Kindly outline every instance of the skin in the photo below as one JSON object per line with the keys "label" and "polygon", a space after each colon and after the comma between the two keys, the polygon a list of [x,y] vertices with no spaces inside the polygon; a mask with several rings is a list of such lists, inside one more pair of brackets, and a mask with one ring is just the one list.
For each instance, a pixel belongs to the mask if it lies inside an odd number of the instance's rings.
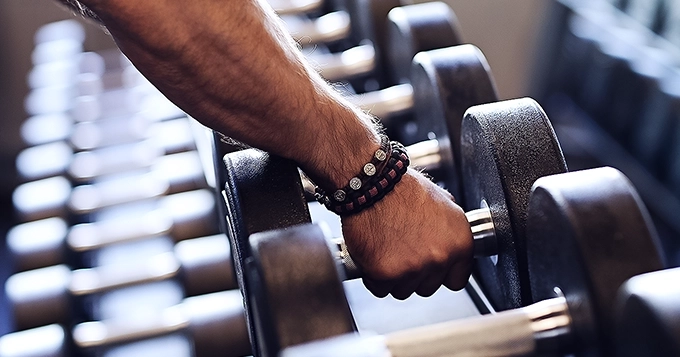
{"label": "skin", "polygon": [[[379,147],[378,131],[371,117],[350,104],[322,79],[305,59],[277,16],[263,0],[83,0],[79,10],[87,13],[90,9],[106,27],[124,53],[147,78],[174,103],[207,126],[244,143],[296,161],[313,180],[329,193],[346,185]],[[442,284],[453,290],[463,289],[469,276],[472,258],[472,238],[469,225],[461,208],[455,204],[452,196],[415,170],[410,169],[393,191],[369,209],[342,219],[343,233],[350,253],[365,274],[364,285],[379,298],[390,294],[403,300],[415,292],[423,296],[431,296]],[[62,0],[72,6],[80,4],[70,0]]]}

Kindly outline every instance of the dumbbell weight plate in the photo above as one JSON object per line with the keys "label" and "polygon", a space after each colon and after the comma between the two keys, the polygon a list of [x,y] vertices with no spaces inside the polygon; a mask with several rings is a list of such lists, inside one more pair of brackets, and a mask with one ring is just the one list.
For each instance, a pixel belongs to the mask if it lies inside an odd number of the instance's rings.
{"label": "dumbbell weight plate", "polygon": [[528,212],[527,232],[528,236],[526,243],[529,276],[533,301],[539,301],[555,297],[557,287],[567,298],[575,337],[574,346],[583,346],[575,356],[614,355],[614,303],[618,289],[624,281],[636,275],[665,268],[658,246],[658,240],[650,218],[640,198],[628,180],[619,171],[609,168],[601,168],[573,173],[542,178],[536,182]]}
{"label": "dumbbell weight plate", "polygon": [[390,77],[394,84],[400,84],[409,82],[411,67],[412,56],[419,52],[458,45],[463,43],[460,32],[458,19],[452,9],[445,3],[437,1],[419,4],[396,7],[388,12],[386,25],[388,58],[394,63],[387,67],[390,72]]}
{"label": "dumbbell weight plate", "polygon": [[263,301],[259,294],[263,294],[259,281],[254,281],[244,273],[247,263],[252,255],[248,241],[250,234],[311,222],[297,168],[293,162],[252,149],[225,155],[224,161],[226,166],[225,202],[227,207],[226,224],[232,247],[233,260],[239,286],[243,294],[250,337],[253,347],[253,355],[258,356],[268,356],[267,342],[259,340],[257,336],[261,336],[261,331],[256,331],[264,327],[258,325],[258,312],[266,306],[253,306],[252,302]]}
{"label": "dumbbell weight plate", "polygon": [[293,227],[278,234],[263,233],[252,236],[250,244],[253,250],[253,259],[246,263],[247,275],[261,283],[250,287],[260,290],[254,293],[259,334],[260,352],[262,356],[276,356],[282,348],[314,340],[357,331],[341,282],[338,278],[338,268],[326,240],[318,237],[325,237],[318,225]]}
{"label": "dumbbell weight plate", "polygon": [[435,139],[439,140],[439,145],[449,150],[439,150],[444,156],[440,172],[430,172],[436,179],[444,182],[447,189],[453,194],[464,209],[472,209],[463,202],[465,198],[462,193],[460,165],[461,152],[460,148],[461,124],[465,111],[471,106],[498,101],[498,97],[494,80],[486,58],[478,48],[472,45],[461,45],[448,48],[419,53],[414,57],[411,72],[413,90],[418,130],[416,136],[417,140]]}
{"label": "dumbbell weight plate", "polygon": [[461,154],[465,201],[469,205],[488,205],[495,227],[497,250],[497,256],[475,259],[475,273],[487,296],[496,309],[501,310],[520,307],[527,304],[530,299],[525,253],[526,214],[531,186],[539,177],[566,172],[567,167],[558,142],[549,120],[539,105],[532,100],[526,98],[473,107],[468,110],[462,123]]}

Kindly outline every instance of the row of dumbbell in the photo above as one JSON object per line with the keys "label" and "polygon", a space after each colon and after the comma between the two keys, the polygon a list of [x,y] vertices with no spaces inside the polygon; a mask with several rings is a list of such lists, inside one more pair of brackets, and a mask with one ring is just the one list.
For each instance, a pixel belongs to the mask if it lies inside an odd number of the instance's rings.
{"label": "row of dumbbell", "polygon": [[[48,217],[19,225],[10,232],[8,240],[21,269],[52,264],[56,262],[95,267],[107,271],[108,275],[84,274],[74,280],[68,267],[64,265],[31,271],[11,277],[6,284],[6,291],[13,305],[18,328],[32,327],[56,319],[69,327],[75,316],[63,316],[73,311],[111,321],[137,315],[135,319],[128,319],[131,325],[154,318],[154,311],[180,303],[184,296],[183,287],[173,282],[156,282],[159,277],[138,278],[145,273],[156,274],[173,269],[163,259],[144,265],[130,262],[147,260],[154,253],[164,252],[169,260],[175,246],[169,234],[191,237],[217,232],[214,196],[205,186],[204,173],[199,169],[194,131],[185,116],[158,95],[151,99],[157,111],[150,117],[126,101],[142,94],[122,85],[133,70],[124,60],[119,66],[105,66],[103,73],[80,73],[65,83],[41,83],[35,78],[68,77],[74,74],[67,61],[100,60],[107,54],[120,60],[120,53],[84,54],[76,52],[62,62],[45,61],[37,64],[30,76],[33,89],[27,101],[27,109],[43,124],[55,118],[66,119],[61,122],[63,136],[29,148],[18,161],[28,163],[47,154],[49,165],[32,162],[41,172],[29,178],[49,178],[28,183],[15,190],[15,202],[27,202],[23,199],[58,192],[69,199],[52,205],[53,210],[40,210],[50,205],[28,205],[32,211],[25,210],[27,205],[17,205],[26,219]],[[178,191],[186,191],[157,200],[151,199],[160,195],[158,183],[192,175]],[[208,238],[202,249],[213,252],[229,251],[225,237]],[[36,92],[59,93],[64,92],[58,105],[41,107]],[[73,306],[57,289],[93,293]],[[65,239],[89,252],[76,259],[64,249]],[[121,192],[150,192],[157,192],[147,197],[125,196],[131,203],[120,207]],[[79,202],[95,202],[94,211],[83,212],[73,208]],[[48,334],[44,343],[32,346],[46,353],[54,339]],[[52,32],[54,26],[74,28],[72,22],[49,25],[41,33]],[[79,142],[101,139],[86,147],[78,147]],[[60,160],[55,160],[55,148],[64,148]],[[51,187],[44,182],[61,184],[41,192],[38,187]],[[81,87],[99,89],[92,93],[81,93]],[[131,286],[131,279],[151,284]],[[127,346],[124,352],[114,348],[110,353],[132,353]],[[170,175],[176,170],[184,170],[190,174]],[[83,133],[81,140],[76,140],[75,133]],[[86,172],[88,176],[76,176],[76,172]],[[146,119],[152,120],[153,127],[146,125]],[[133,239],[138,243],[119,244]],[[229,280],[227,263],[226,272],[220,271]],[[224,290],[234,286],[228,281]],[[219,285],[210,291],[222,290]],[[138,135],[125,135],[128,131]],[[23,353],[15,348],[13,353]],[[40,331],[56,331],[49,328]],[[90,84],[100,82],[98,87]]]}
{"label": "row of dumbbell", "polygon": [[[69,241],[74,241],[73,237],[76,236],[76,237],[80,236],[81,238],[84,237],[87,239],[91,240],[93,239],[89,239],[92,233],[96,233],[94,234],[95,237],[99,237],[106,234],[108,232],[112,232],[111,230],[107,230],[105,227],[107,226],[106,224],[100,224],[103,222],[96,222],[94,223],[89,223],[75,226],[68,228],[69,232],[68,230]],[[67,288],[65,290],[63,285],[64,279],[63,278],[61,279],[55,279],[55,282],[59,282],[58,283],[54,285],[59,285],[59,289],[58,287],[59,292],[56,294],[60,296],[60,298],[55,300],[46,299],[42,299],[44,301],[50,301],[54,302],[57,301],[61,301],[56,305],[60,305],[60,307],[64,307],[63,300],[65,299],[61,298],[64,294],[69,295],[66,292]],[[29,303],[25,306],[29,308],[27,309],[23,309],[23,311],[32,311],[31,315],[35,316],[39,315],[40,316],[45,316],[45,314],[40,314],[42,313],[35,314],[37,311],[30,308],[31,304],[30,303],[30,298],[24,300]],[[53,269],[56,275],[51,275],[52,277],[56,276],[60,276],[63,277],[64,269],[65,268],[55,268]],[[61,245],[57,241],[54,245],[55,241],[51,242],[53,246],[48,248],[57,248]],[[55,223],[58,221],[56,221],[52,220],[52,226],[53,228],[55,224],[58,226],[57,227],[61,226],[63,227],[64,225],[60,223]],[[80,230],[81,232],[82,233],[73,235],[74,231],[74,228],[79,228],[75,230]],[[57,240],[62,239],[64,235],[60,233],[55,234],[61,237],[57,238],[55,239]],[[103,239],[103,241],[108,241],[115,240],[115,239],[115,237],[107,237],[110,238],[114,238],[114,239]],[[115,224],[109,224],[108,223],[108,227],[114,227],[117,225]],[[65,232],[66,229],[62,229],[60,230],[55,230],[58,232]],[[126,222],[118,220],[120,221],[116,222],[120,225],[121,223],[124,224]],[[165,226],[166,225],[161,225],[161,232],[163,228],[164,229],[169,229],[168,228],[164,228]],[[103,227],[92,227],[94,226],[105,226]],[[60,254],[56,254],[52,256],[57,256]],[[44,306],[51,306],[49,305],[51,304],[47,304]],[[139,230],[135,233],[139,234]],[[61,273],[57,272],[60,269]],[[48,223],[42,222],[46,225]],[[28,234],[22,234],[25,236]],[[111,286],[112,285],[107,286],[110,288]],[[116,236],[115,232],[113,235]],[[78,241],[77,237],[75,240]],[[42,295],[43,298],[46,296]],[[85,274],[80,274],[83,275],[87,275]],[[117,282],[120,284],[120,281]],[[95,234],[97,233],[101,233],[99,234]],[[63,239],[61,242],[63,243]],[[38,275],[42,275],[44,274],[40,274]],[[71,279],[67,279],[65,280],[69,280]],[[52,306],[54,306],[54,304],[51,305]],[[26,230],[23,231],[26,232]],[[58,275],[61,274],[63,275]],[[126,279],[121,279],[124,280]],[[105,285],[107,284],[102,284]],[[44,294],[44,290],[43,293]]]}
{"label": "row of dumbbell", "polygon": [[[599,2],[582,5],[573,5],[573,12],[567,18],[561,41],[557,46],[555,70],[549,77],[552,82],[550,92],[564,92],[591,116],[615,139],[620,143],[659,180],[676,193],[680,192],[680,153],[676,138],[680,127],[677,120],[680,49],[670,36],[675,36],[676,29],[669,25],[656,34],[640,23],[647,22],[647,26],[654,27],[644,18],[652,18],[655,13],[654,2],[631,1],[626,8],[631,11],[628,15],[607,4]],[[673,14],[680,5],[676,2],[667,2],[664,6]],[[633,20],[630,16],[636,16],[637,20]]]}
{"label": "row of dumbbell", "polygon": [[[481,355],[567,353],[609,355],[616,350],[624,354],[633,350],[616,346],[630,341],[613,342],[611,301],[620,285],[634,275],[664,268],[655,234],[639,198],[623,175],[611,169],[559,175],[537,182],[532,195],[530,189],[535,178],[566,171],[560,148],[544,113],[536,104],[526,100],[478,107],[468,110],[459,136],[431,134],[440,142],[430,142],[430,152],[420,151],[422,144],[409,148],[417,166],[426,155],[433,168],[444,166],[466,174],[462,177],[450,176],[446,186],[461,186],[467,207],[483,207],[469,214],[476,241],[478,271],[490,297],[499,309],[517,307],[557,296],[534,306],[479,323],[471,321],[447,335],[458,344],[421,337],[441,331],[430,329],[418,332],[420,336],[408,338],[409,332],[388,338],[392,353],[414,355],[435,351],[441,354],[463,351],[475,351]],[[322,230],[310,226],[251,236],[261,230],[308,222],[309,217],[295,165],[264,154],[251,152],[230,154],[225,159],[229,176],[226,194],[232,243],[238,249],[236,266],[247,307],[251,338],[257,355],[277,355],[283,347],[356,329],[336,273],[337,256],[346,261],[346,252],[330,253]],[[369,345],[335,345],[330,352],[322,345],[308,355],[346,354],[350,351],[365,353]],[[678,349],[666,333],[663,338],[643,340],[651,345],[661,342],[655,356]],[[646,329],[630,321],[638,312],[653,318],[654,311],[628,311],[620,318],[627,318],[625,329]],[[280,205],[261,206],[264,197],[276,197]],[[503,332],[516,326],[528,333],[518,336]],[[439,126],[451,128],[456,121],[440,121]],[[452,149],[460,145],[462,154],[455,156]],[[387,355],[384,348],[375,350],[376,355]],[[606,216],[592,217],[601,210],[607,212]],[[357,276],[355,271],[347,271],[347,276]],[[510,345],[518,349],[501,349]]]}
{"label": "row of dumbbell", "polygon": [[[677,302],[666,308],[665,285],[654,276],[635,281],[652,281],[653,293],[642,298],[624,291],[625,309],[614,311],[612,304],[618,289],[628,278],[665,268],[650,219],[635,190],[621,172],[606,168],[568,174],[560,146],[545,114],[535,102],[525,99],[473,107],[457,120],[460,135],[434,135],[427,168],[445,166],[464,175],[449,177],[462,191],[475,241],[476,275],[495,308],[510,311],[478,320],[462,321],[400,333],[382,338],[349,338],[283,352],[292,356],[365,354],[370,355],[443,355],[459,353],[484,356],[537,355],[628,355],[650,347],[645,353],[660,356],[678,354],[678,345],[672,330],[680,321],[670,318],[655,322],[656,315],[679,310]],[[267,230],[310,222],[303,186],[294,164],[259,152],[238,152],[225,156],[228,177],[226,190],[228,219],[240,287],[245,297],[251,339],[255,355],[273,356],[290,346],[357,330],[340,282],[343,278],[360,276],[340,242],[338,252],[329,252],[329,242],[322,229],[307,225],[272,232]],[[660,296],[661,304],[648,309],[636,307],[636,301],[653,301]],[[407,147],[418,166],[422,145]],[[660,335],[628,337],[646,330],[660,331]],[[442,127],[455,124],[440,117]],[[338,260],[346,271],[338,276]],[[620,332],[615,332],[614,320],[619,321]],[[460,156],[452,151],[459,145]],[[478,82],[467,82],[473,88]]]}

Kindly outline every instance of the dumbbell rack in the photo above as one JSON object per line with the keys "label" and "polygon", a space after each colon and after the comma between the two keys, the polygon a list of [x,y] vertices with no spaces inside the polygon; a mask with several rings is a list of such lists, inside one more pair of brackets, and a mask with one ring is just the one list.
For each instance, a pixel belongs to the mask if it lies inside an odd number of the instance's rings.
{"label": "dumbbell rack", "polygon": [[[627,175],[638,189],[650,212],[661,237],[668,262],[675,266],[680,265],[680,223],[677,219],[677,213],[680,209],[680,192],[671,171],[677,160],[674,149],[676,142],[671,133],[675,130],[677,108],[671,107],[672,77],[677,76],[680,48],[675,34],[677,1],[584,1],[558,0],[551,5],[551,18],[545,22],[543,49],[537,60],[539,70],[534,79],[535,96],[541,101],[552,120],[569,164],[570,171],[606,165],[617,167]],[[627,94],[625,88],[632,88]]]}
{"label": "dumbbell rack", "polygon": [[[415,297],[403,302],[388,298],[381,301],[370,295],[360,282],[347,283],[348,294],[352,304],[357,306],[357,322],[362,329],[385,333],[404,328],[490,312],[492,309],[472,279],[468,292],[453,293],[443,289],[428,300]],[[224,166],[220,164],[222,155],[234,149],[233,145],[224,143],[220,135],[206,131],[196,124],[192,126],[195,145],[203,160],[206,179],[209,185],[219,199],[223,181],[219,171]],[[96,121],[97,111],[88,106],[89,102],[78,96],[72,98],[66,95],[63,102],[56,101],[55,106],[40,110],[41,100],[34,100],[40,97],[34,93],[51,88],[55,83],[48,82],[42,87],[38,85],[28,101],[37,107],[29,108],[29,112],[36,116],[49,113],[53,118],[52,124],[57,125],[68,114],[81,113],[75,114],[90,118],[82,122]],[[160,117],[178,115],[182,114],[144,82],[131,66],[131,79],[141,80],[145,96],[153,98],[156,108],[167,108],[156,115]],[[312,203],[312,210],[316,221],[326,221],[338,231],[337,216],[329,217],[326,210]],[[69,223],[68,230],[75,224],[91,223],[91,219],[96,218],[96,214],[75,215],[67,212],[62,218]],[[115,66],[130,66],[128,62],[122,60],[117,50],[110,50],[93,56],[106,56],[108,62],[113,62]],[[83,106],[83,111],[73,111],[72,100]],[[68,136],[71,129],[61,129],[65,134],[59,140],[69,140]],[[107,108],[116,108],[124,103],[106,103]],[[74,58],[83,55],[79,47],[72,54]],[[42,134],[52,136],[51,140],[60,135],[55,131]],[[97,350],[96,354],[110,353],[109,349]],[[158,343],[183,343],[160,339]],[[132,353],[127,349],[117,353]],[[77,42],[82,46],[82,38],[78,38]],[[27,140],[29,146],[37,143]],[[24,126],[36,125],[35,121]],[[405,316],[403,311],[409,311],[409,315]],[[70,326],[65,326],[68,335]],[[75,78],[70,78],[70,82],[75,82]],[[68,119],[66,124],[72,125]],[[41,140],[34,137],[35,142]],[[106,76],[106,72],[100,74]]]}

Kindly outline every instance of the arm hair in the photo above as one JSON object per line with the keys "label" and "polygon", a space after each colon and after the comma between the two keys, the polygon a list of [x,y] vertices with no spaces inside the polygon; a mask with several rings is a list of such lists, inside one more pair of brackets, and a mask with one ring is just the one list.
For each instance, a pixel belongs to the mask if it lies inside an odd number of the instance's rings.
{"label": "arm hair", "polygon": [[91,10],[86,6],[77,0],[59,0],[59,2],[65,5],[76,12],[78,14],[84,17],[95,21],[101,25],[101,21],[97,15]]}

